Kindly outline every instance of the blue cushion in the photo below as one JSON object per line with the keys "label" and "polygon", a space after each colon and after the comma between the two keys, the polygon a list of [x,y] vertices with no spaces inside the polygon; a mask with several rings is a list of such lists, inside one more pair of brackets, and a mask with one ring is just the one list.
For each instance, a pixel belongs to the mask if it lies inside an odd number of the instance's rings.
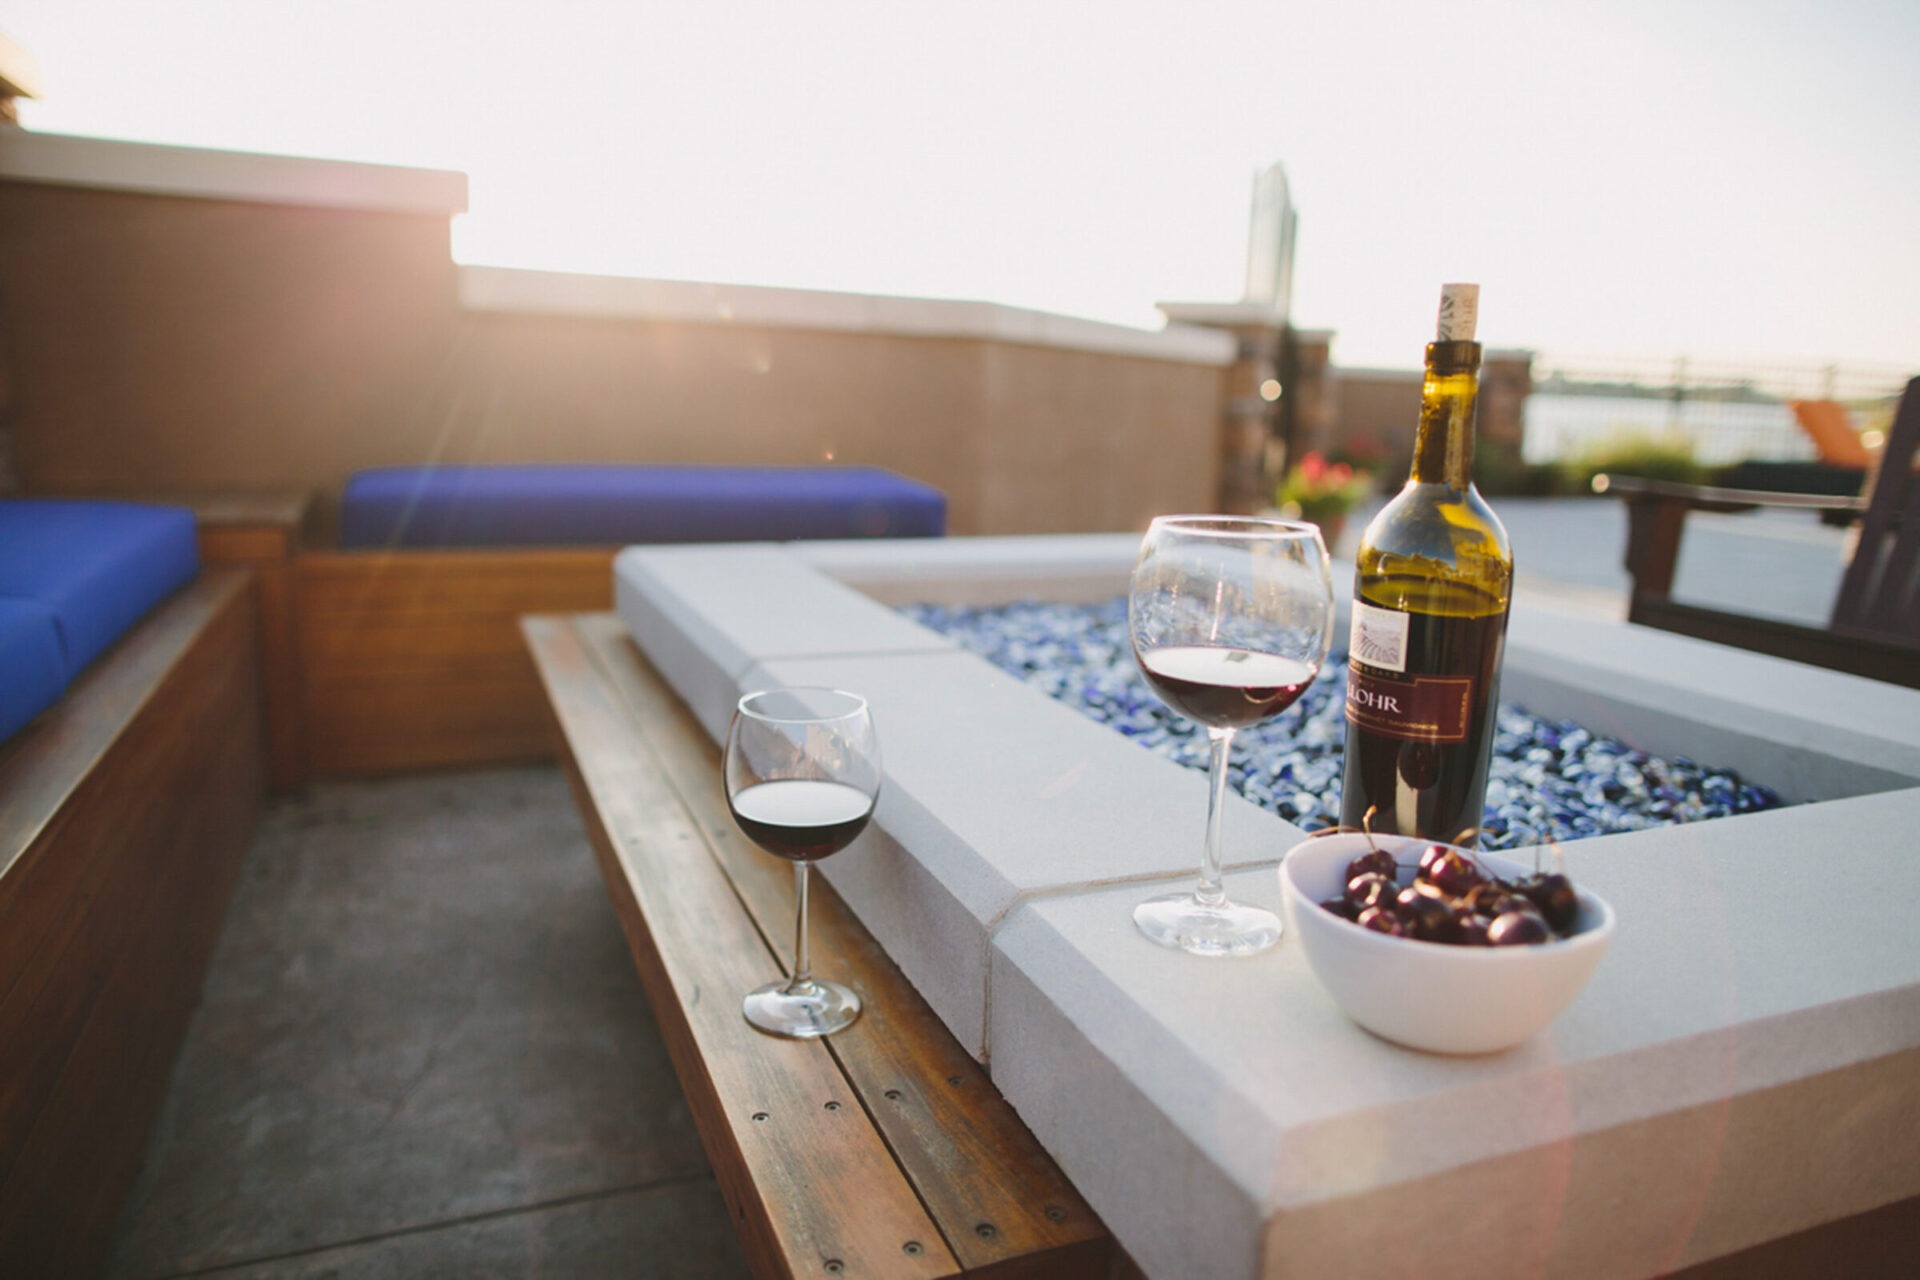
{"label": "blue cushion", "polygon": [[61,696],[67,684],[55,614],[51,608],[38,602],[0,597],[0,740],[6,739]]}
{"label": "blue cushion", "polygon": [[0,500],[0,596],[34,601],[50,608],[56,616],[66,677],[69,681],[155,605],[194,577],[199,568],[194,515],[185,509],[119,502],[30,499]]}
{"label": "blue cushion", "polygon": [[858,467],[802,467],[511,465],[383,468],[355,473],[343,492],[340,541],[344,547],[449,547],[567,545],[937,536],[945,532],[946,499],[939,489],[881,469]]}

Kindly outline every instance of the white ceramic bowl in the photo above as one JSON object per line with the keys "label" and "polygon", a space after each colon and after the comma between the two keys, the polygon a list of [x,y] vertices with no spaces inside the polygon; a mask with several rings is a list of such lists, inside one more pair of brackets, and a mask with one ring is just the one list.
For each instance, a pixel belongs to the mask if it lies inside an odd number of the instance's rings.
{"label": "white ceramic bowl", "polygon": [[[1580,906],[1573,936],[1534,946],[1466,947],[1399,938],[1361,928],[1318,905],[1343,889],[1348,862],[1377,844],[1410,869],[1431,841],[1399,836],[1367,836],[1359,833],[1314,837],[1291,849],[1279,868],[1286,916],[1314,974],[1352,1019],[1381,1037],[1423,1051],[1457,1054],[1489,1053],[1518,1045],[1545,1027],[1583,989],[1608,946],[1616,925],[1613,911],[1604,901],[1575,884]],[[1493,874],[1512,879],[1532,874],[1532,865],[1476,851],[1471,855]]]}

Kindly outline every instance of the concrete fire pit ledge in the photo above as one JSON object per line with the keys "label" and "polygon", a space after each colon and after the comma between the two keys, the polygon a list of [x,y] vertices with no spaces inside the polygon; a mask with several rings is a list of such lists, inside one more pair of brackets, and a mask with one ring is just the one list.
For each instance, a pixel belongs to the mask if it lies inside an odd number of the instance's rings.
{"label": "concrete fire pit ledge", "polygon": [[[616,560],[617,609],[640,646],[718,739],[740,691],[775,683],[828,683],[861,690],[873,701],[888,776],[874,830],[823,869],[1141,1264],[1153,1276],[1653,1275],[1920,1195],[1920,957],[1910,913],[1920,898],[1920,693],[1539,606],[1515,605],[1502,693],[1539,715],[1573,719],[1650,751],[1724,764],[1800,803],[1781,810],[1570,845],[1568,870],[1617,908],[1620,932],[1592,984],[1543,1034],[1516,1050],[1475,1059],[1426,1056],[1378,1040],[1345,1019],[1290,942],[1249,961],[1206,961],[1159,949],[1132,931],[1132,903],[1194,874],[1205,807],[1205,779],[1140,749],[893,612],[896,602],[1104,599],[1124,589],[1137,536],[627,548]],[[1277,862],[1302,832],[1237,799],[1225,827],[1233,894],[1278,908]],[[1432,999],[1469,1005],[1472,991],[1433,991]]]}

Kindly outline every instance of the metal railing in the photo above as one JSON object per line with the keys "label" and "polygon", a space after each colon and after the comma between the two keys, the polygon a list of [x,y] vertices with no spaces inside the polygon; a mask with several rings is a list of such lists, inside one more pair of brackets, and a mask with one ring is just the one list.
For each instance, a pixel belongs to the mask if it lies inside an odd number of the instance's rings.
{"label": "metal railing", "polygon": [[1906,380],[1920,370],[1889,365],[1849,364],[1740,364],[1680,358],[1668,361],[1536,356],[1533,365],[1533,389],[1526,406],[1525,456],[1529,462],[1554,462],[1577,458],[1598,445],[1630,437],[1685,440],[1698,463],[1718,465],[1746,460],[1799,461],[1815,457],[1813,445],[1795,424],[1789,400],[1835,400],[1847,405],[1861,430],[1884,429]]}

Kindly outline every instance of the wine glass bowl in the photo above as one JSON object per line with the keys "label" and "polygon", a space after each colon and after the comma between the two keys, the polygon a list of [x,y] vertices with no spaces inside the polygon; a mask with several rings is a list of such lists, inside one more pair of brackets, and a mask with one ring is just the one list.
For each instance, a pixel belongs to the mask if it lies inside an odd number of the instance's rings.
{"label": "wine glass bowl", "polygon": [[1142,543],[1129,589],[1129,632],[1134,654],[1150,687],[1168,706],[1206,728],[1211,744],[1209,818],[1199,879],[1194,889],[1145,902],[1133,913],[1137,927],[1156,943],[1203,955],[1250,955],[1277,943],[1283,927],[1275,912],[1229,901],[1221,884],[1220,829],[1231,740],[1235,731],[1274,717],[1292,705],[1315,678],[1330,646],[1335,611],[1328,554],[1316,525],[1254,517],[1172,515],[1154,520]]}
{"label": "wine glass bowl", "polygon": [[794,864],[796,893],[795,959],[790,976],[748,993],[741,1006],[749,1023],[770,1034],[791,1038],[815,1038],[843,1029],[860,1016],[858,993],[840,984],[815,978],[810,971],[807,937],[808,872],[812,863],[846,847],[865,829],[871,817],[882,777],[870,708],[859,695],[826,688],[784,688],[749,693],[740,699],[729,727],[722,770],[730,812],[744,834],[763,850]]}

